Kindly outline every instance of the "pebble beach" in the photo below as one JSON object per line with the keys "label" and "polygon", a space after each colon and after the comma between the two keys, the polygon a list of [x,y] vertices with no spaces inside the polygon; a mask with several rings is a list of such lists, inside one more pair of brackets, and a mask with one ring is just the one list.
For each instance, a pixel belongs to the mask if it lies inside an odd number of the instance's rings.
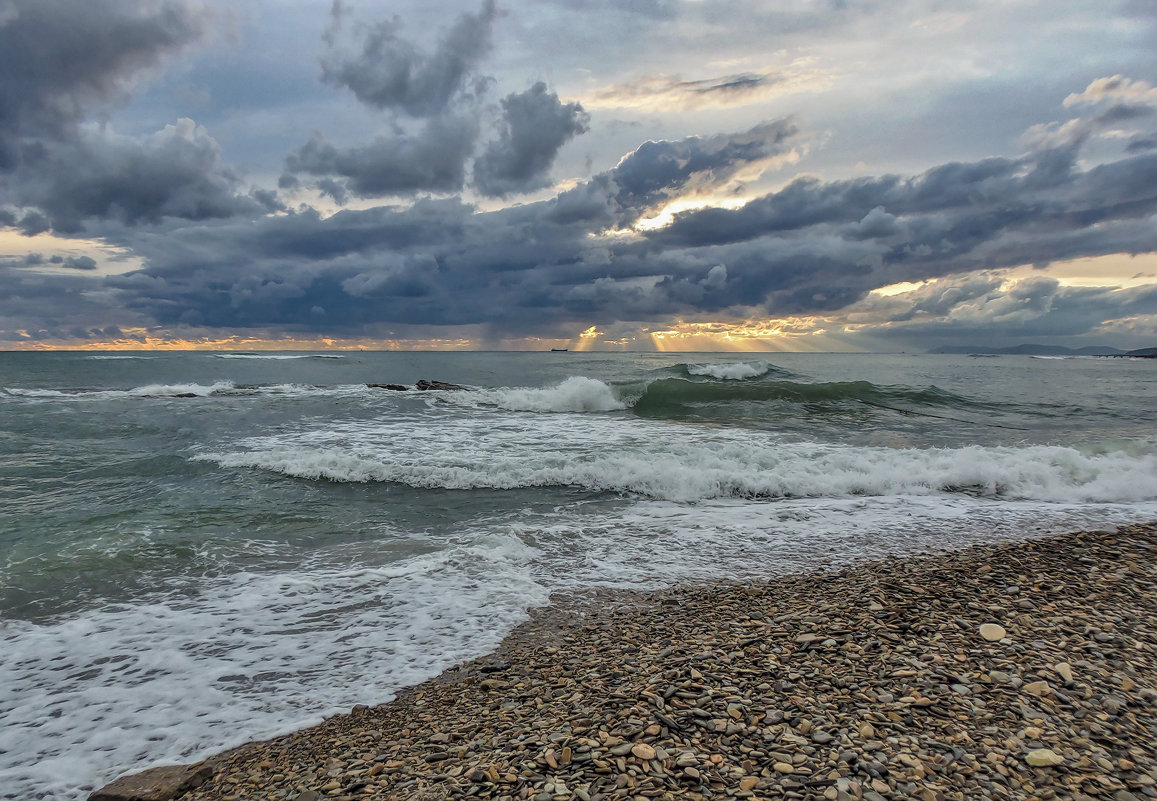
{"label": "pebble beach", "polygon": [[90,796],[93,800],[182,798],[186,801],[493,798],[543,801],[656,798],[921,799],[1157,799],[1157,522],[887,560],[757,583],[726,584],[642,593],[594,594],[560,600],[514,632],[491,656],[462,664],[380,706],[360,706],[310,729],[232,750],[200,764],[129,776]]}

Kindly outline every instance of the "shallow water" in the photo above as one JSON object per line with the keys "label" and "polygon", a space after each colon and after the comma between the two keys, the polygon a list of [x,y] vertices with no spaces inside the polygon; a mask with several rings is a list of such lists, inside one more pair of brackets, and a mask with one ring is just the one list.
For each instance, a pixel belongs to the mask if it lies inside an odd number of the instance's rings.
{"label": "shallow water", "polygon": [[[1157,366],[1152,360],[813,354],[731,355],[532,353],[168,354],[0,353],[0,780],[8,798],[74,799],[123,771],[198,755],[307,724],[342,708],[388,700],[396,690],[488,649],[552,593],[599,587],[639,587],[790,572],[867,557],[1157,518],[1157,443],[1151,421]],[[423,377],[474,387],[463,393],[367,389],[366,383],[412,384]]]}

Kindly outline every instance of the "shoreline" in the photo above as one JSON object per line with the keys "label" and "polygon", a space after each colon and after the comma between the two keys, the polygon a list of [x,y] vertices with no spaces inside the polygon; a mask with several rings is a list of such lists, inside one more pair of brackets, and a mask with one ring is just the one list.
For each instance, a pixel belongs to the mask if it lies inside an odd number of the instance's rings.
{"label": "shoreline", "polygon": [[235,748],[198,763],[122,777],[89,798],[212,801],[235,799],[507,798],[560,799],[719,797],[830,799],[1112,798],[1121,801],[1157,795],[1157,521],[1104,532],[1076,532],[882,560],[758,581],[643,591],[595,591],[557,599],[510,633],[495,651],[403,691],[388,703],[339,715],[307,729]]}

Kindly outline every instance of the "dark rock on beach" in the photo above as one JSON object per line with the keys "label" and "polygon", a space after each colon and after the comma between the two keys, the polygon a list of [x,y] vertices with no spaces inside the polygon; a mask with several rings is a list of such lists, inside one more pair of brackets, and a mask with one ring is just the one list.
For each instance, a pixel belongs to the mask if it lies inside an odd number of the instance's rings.
{"label": "dark rock on beach", "polygon": [[89,801],[168,801],[198,786],[212,776],[214,770],[208,765],[204,763],[196,765],[179,765],[158,767],[120,778],[89,796]]}
{"label": "dark rock on beach", "polygon": [[959,801],[982,799],[1157,799],[1157,524],[1020,541],[745,584],[728,584],[645,593],[597,593],[562,599],[513,633],[495,655],[448,671],[381,706],[363,707],[294,734],[241,747],[202,764],[214,773],[208,781],[175,796],[190,801],[254,799],[569,799],[728,798]]}
{"label": "dark rock on beach", "polygon": [[398,384],[389,384],[369,383],[365,385],[369,388],[376,388],[397,391],[405,391],[409,389],[408,387]]}

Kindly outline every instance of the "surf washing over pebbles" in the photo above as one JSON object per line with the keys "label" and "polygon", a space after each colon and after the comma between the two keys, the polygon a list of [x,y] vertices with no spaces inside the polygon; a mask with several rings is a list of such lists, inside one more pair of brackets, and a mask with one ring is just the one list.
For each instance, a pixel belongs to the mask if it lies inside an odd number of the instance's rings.
{"label": "surf washing over pebbles", "polygon": [[[552,354],[449,353],[213,354],[0,354],[0,654],[0,785],[15,798],[76,799],[124,771],[198,756],[307,724],[359,703],[377,703],[463,659],[483,654],[552,594],[598,587],[647,587],[798,572],[864,558],[1157,518],[1157,446],[1151,429],[1152,363],[1121,360],[781,354],[763,357],[556,353]],[[419,378],[452,382],[466,389],[419,391]]]}

